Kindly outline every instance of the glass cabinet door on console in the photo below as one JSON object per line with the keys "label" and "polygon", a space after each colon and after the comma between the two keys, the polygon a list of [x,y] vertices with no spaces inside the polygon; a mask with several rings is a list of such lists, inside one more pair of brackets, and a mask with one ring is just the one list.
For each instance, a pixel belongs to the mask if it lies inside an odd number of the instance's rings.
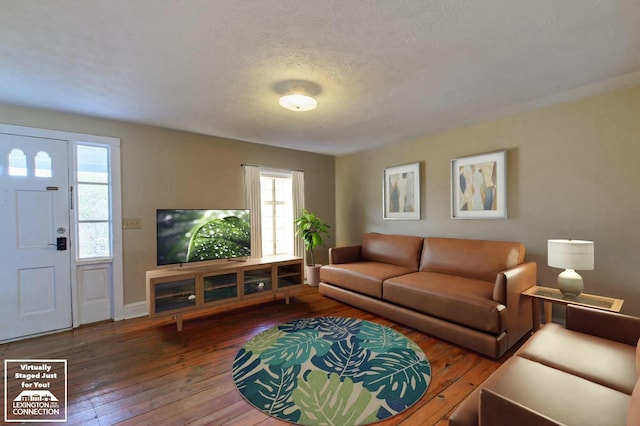
{"label": "glass cabinet door on console", "polygon": [[238,297],[237,284],[237,275],[236,271],[231,273],[213,275],[206,275],[203,277],[204,297],[204,304]]}
{"label": "glass cabinet door on console", "polygon": [[303,277],[302,270],[302,262],[295,262],[297,263],[286,264],[277,266],[278,288],[283,288],[291,286],[298,285],[302,284]]}
{"label": "glass cabinet door on console", "polygon": [[247,300],[275,299],[277,295],[284,295],[285,303],[289,304],[289,296],[294,291],[303,287],[303,259],[295,256],[283,255],[248,259],[242,262],[216,263],[190,268],[155,269],[146,272],[147,309],[151,318],[170,316],[175,318],[178,331],[182,330],[183,314],[229,306]]}
{"label": "glass cabinet door on console", "polygon": [[244,295],[250,295],[258,293],[270,292],[272,288],[272,267],[270,266],[263,267],[254,269],[245,269],[243,275],[243,285]]}
{"label": "glass cabinet door on console", "polygon": [[193,309],[196,305],[196,276],[188,278],[180,279],[176,279],[166,282],[155,282],[152,288],[153,313],[163,313],[183,311]]}

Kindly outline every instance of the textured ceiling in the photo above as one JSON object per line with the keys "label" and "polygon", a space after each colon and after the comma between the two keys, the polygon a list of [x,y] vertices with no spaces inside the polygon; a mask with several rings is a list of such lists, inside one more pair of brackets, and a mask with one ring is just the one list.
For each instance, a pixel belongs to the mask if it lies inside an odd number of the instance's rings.
{"label": "textured ceiling", "polygon": [[[640,84],[640,0],[408,0],[395,1],[266,0],[254,1],[224,0],[2,0],[0,6],[0,103],[51,109],[147,124],[272,145],[329,154],[343,154],[415,138],[496,117],[620,87]],[[279,92],[287,80],[306,80],[315,84],[319,108],[310,112],[291,112],[278,106]]]}

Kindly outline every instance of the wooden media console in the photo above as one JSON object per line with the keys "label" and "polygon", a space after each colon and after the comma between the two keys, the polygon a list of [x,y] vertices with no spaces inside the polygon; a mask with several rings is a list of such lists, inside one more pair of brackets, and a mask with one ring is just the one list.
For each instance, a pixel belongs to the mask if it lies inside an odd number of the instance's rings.
{"label": "wooden media console", "polygon": [[231,305],[254,299],[274,298],[279,294],[284,294],[286,303],[289,304],[289,292],[301,288],[304,278],[302,258],[291,256],[270,256],[261,258],[253,258],[241,261],[231,261],[224,263],[212,263],[204,265],[192,265],[176,268],[151,270],[146,272],[147,305],[150,318],[173,316],[176,320],[178,332],[182,330],[183,313],[190,313],[225,305]]}

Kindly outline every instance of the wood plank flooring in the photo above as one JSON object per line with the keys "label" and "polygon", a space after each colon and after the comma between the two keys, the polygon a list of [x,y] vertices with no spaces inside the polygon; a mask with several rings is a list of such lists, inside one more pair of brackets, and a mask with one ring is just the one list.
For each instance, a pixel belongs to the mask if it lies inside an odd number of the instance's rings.
{"label": "wood plank flooring", "polygon": [[408,336],[422,348],[432,364],[432,380],[427,392],[419,402],[403,413],[376,425],[446,425],[448,415],[472,390],[495,370],[511,353],[496,361],[458,347],[388,320],[320,295],[316,289],[305,286],[304,290],[291,297],[291,303],[287,306],[281,298],[271,301],[237,309],[227,309],[185,317],[183,332],[177,332],[174,321],[142,318],[84,326],[74,330],[0,345],[2,359],[68,359],[68,424],[84,425],[284,425],[288,424],[263,414],[247,403],[236,389],[232,379],[231,368],[236,352],[253,336],[277,324],[298,318],[316,316],[344,316],[379,322]]}

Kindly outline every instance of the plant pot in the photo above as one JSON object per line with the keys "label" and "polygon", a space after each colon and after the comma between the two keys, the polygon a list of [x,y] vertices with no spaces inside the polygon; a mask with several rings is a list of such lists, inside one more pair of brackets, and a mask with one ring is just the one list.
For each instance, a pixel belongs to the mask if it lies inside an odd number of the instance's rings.
{"label": "plant pot", "polygon": [[305,265],[305,273],[308,285],[314,287],[318,287],[320,280],[320,270],[321,264],[316,264],[314,265]]}

